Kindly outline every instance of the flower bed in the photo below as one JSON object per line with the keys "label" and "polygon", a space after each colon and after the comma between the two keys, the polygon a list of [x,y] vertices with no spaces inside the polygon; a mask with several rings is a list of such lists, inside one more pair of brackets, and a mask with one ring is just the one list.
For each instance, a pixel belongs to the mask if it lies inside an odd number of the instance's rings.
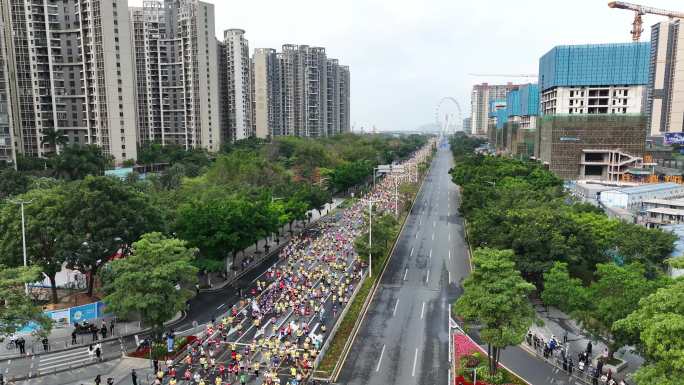
{"label": "flower bed", "polygon": [[183,352],[187,345],[197,340],[197,336],[188,336],[181,339],[176,340],[174,347],[174,351],[170,353],[167,352],[166,347],[166,343],[155,343],[150,347],[146,347],[128,354],[129,357],[150,359],[150,351],[152,348],[152,358],[159,360],[175,359],[179,353]]}
{"label": "flower bed", "polygon": [[[488,368],[489,363],[486,355],[479,346],[466,335],[462,333],[456,333],[453,340],[454,348],[454,356],[456,367],[456,374],[454,381],[454,385],[525,385],[527,383],[506,369],[500,366],[495,376],[489,375]],[[477,371],[477,380],[476,384],[472,384],[473,375],[473,371]]]}

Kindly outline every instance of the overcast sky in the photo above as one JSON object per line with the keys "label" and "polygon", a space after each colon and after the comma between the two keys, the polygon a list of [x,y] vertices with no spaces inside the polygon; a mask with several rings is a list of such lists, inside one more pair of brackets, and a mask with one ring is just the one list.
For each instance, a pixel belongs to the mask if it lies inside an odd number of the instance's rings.
{"label": "overcast sky", "polygon": [[[285,43],[304,44],[326,47],[328,55],[351,67],[351,121],[356,127],[376,125],[379,130],[411,129],[434,120],[435,106],[442,97],[451,96],[459,100],[465,116],[469,116],[469,96],[472,85],[481,82],[529,81],[525,79],[471,77],[468,73],[537,74],[538,58],[555,45],[567,44],[629,42],[633,15],[630,11],[609,9],[605,0],[372,0],[250,0],[246,1],[208,0],[216,6],[216,35],[221,36],[225,28],[245,28],[251,49],[266,47],[279,49]],[[642,0],[651,6],[684,11],[684,3],[676,0]],[[647,14],[643,40],[650,40],[650,26],[664,18]],[[143,0],[129,0],[130,5],[140,5]]]}

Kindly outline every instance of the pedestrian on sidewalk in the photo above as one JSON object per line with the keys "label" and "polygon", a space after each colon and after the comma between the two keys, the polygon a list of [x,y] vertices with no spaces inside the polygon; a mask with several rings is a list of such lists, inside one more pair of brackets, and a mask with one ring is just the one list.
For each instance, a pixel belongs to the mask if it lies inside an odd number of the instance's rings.
{"label": "pedestrian on sidewalk", "polygon": [[47,352],[49,349],[49,342],[47,337],[43,337],[43,339],[41,341],[43,346],[44,352]]}
{"label": "pedestrian on sidewalk", "polygon": [[110,378],[107,378],[107,380],[106,384],[109,385],[114,385],[114,379],[112,377],[108,377]]}
{"label": "pedestrian on sidewalk", "polygon": [[74,345],[77,343],[77,334],[75,329],[74,329],[71,334],[71,344]]}
{"label": "pedestrian on sidewalk", "polygon": [[590,359],[591,359],[592,351],[592,343],[590,340],[587,344],[586,348],[586,352],[589,358]]}
{"label": "pedestrian on sidewalk", "polygon": [[565,331],[563,337],[563,344],[566,345],[567,345],[568,339],[568,333],[569,332]]}
{"label": "pedestrian on sidewalk", "polygon": [[131,376],[132,384],[134,385],[138,385],[137,380],[137,374],[135,369],[132,369]]}
{"label": "pedestrian on sidewalk", "polygon": [[16,344],[19,348],[21,356],[26,354],[25,345],[25,340],[23,336],[21,337],[20,337],[16,340]]}
{"label": "pedestrian on sidewalk", "polygon": [[101,376],[99,373],[95,378],[94,380],[95,384],[96,385],[100,385],[101,381]]}
{"label": "pedestrian on sidewalk", "polygon": [[97,327],[93,326],[92,327],[91,333],[92,337],[92,340],[93,342],[98,341],[98,332]]}
{"label": "pedestrian on sidewalk", "polygon": [[100,331],[101,335],[102,335],[102,339],[106,339],[107,337],[107,330],[108,330],[105,322],[103,321]]}
{"label": "pedestrian on sidewalk", "polygon": [[114,335],[115,321],[113,317],[110,321],[109,330],[109,334],[113,336]]}
{"label": "pedestrian on sidewalk", "polygon": [[102,352],[101,349],[100,344],[97,344],[96,348],[95,349],[95,354],[96,356],[98,361],[102,361],[102,357],[101,356]]}
{"label": "pedestrian on sidewalk", "polygon": [[569,376],[572,376],[574,367],[574,364],[572,358],[570,358],[568,364],[568,370]]}

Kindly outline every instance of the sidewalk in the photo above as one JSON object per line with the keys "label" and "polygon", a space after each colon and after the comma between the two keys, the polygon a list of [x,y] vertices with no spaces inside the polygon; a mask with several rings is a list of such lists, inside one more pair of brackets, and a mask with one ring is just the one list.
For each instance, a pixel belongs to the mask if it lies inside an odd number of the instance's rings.
{"label": "sidewalk", "polygon": [[[74,329],[73,325],[66,326],[54,327],[48,339],[48,351],[45,350],[39,337],[30,335],[22,335],[26,341],[25,351],[27,355],[42,354],[60,351],[80,346],[86,346],[94,342],[91,334],[78,334],[76,337],[76,343],[72,345],[72,338],[71,334]],[[140,332],[142,329],[139,321],[115,322],[113,334],[110,333],[110,320],[115,317],[105,317],[89,321],[100,328],[104,319],[107,325],[107,338],[103,339],[101,334],[98,332],[98,342],[107,341],[131,334]],[[0,360],[19,357],[19,348],[7,349],[8,337],[4,342],[0,344]]]}
{"label": "sidewalk", "polygon": [[[598,357],[603,353],[606,346],[603,342],[592,338],[589,333],[585,332],[570,316],[555,308],[551,307],[546,307],[536,302],[534,306],[538,318],[542,320],[544,324],[541,326],[533,325],[530,329],[532,333],[547,341],[553,336],[562,344],[567,334],[568,356],[572,358],[576,365],[577,361],[578,353],[585,351],[589,340],[592,344],[592,359]],[[631,349],[624,347],[614,353],[615,357],[627,362],[627,367],[618,373],[618,378],[622,378],[635,371],[643,364],[644,360]],[[524,342],[519,346],[530,354],[541,357],[541,352],[535,351],[534,347]]]}
{"label": "sidewalk", "polygon": [[125,357],[116,360],[88,366],[70,371],[31,379],[16,383],[16,385],[75,385],[90,384],[94,383],[94,378],[99,374],[102,380],[102,384],[106,384],[106,379],[110,377],[114,379],[114,384],[119,385],[132,385],[131,372],[135,369],[139,385],[152,383],[154,376],[149,360]]}
{"label": "sidewalk", "polygon": [[[212,273],[208,274],[209,280],[206,275],[200,277],[200,285],[204,286],[199,292],[220,290],[232,282],[242,274],[248,271],[255,266],[261,263],[262,260],[268,256],[265,252],[266,243],[270,246],[269,253],[275,250],[280,246],[287,244],[291,238],[288,224],[280,229],[279,243],[274,239],[263,239],[258,242],[259,247],[258,251],[255,245],[250,246],[242,252],[238,253],[234,262],[234,266],[238,268],[227,277],[223,277],[217,273]],[[310,210],[311,216],[310,222],[304,221],[293,224],[292,232],[295,233],[328,214],[340,205],[345,200],[341,198],[333,198],[333,203],[329,204],[326,203],[320,213],[316,210]]]}

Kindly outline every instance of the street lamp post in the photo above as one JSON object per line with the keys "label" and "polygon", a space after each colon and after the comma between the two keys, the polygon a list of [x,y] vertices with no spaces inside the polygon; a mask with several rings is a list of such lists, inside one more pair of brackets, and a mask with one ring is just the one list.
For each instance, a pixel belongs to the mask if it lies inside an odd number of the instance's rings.
{"label": "street lamp post", "polygon": [[[32,201],[15,200],[17,201],[12,201],[12,203],[20,205],[21,214],[22,236],[22,240],[23,262],[25,268],[28,264],[27,255],[26,239],[25,218],[25,213],[24,206],[31,203]],[[28,283],[25,283],[25,294],[28,295],[29,293],[28,287]]]}

